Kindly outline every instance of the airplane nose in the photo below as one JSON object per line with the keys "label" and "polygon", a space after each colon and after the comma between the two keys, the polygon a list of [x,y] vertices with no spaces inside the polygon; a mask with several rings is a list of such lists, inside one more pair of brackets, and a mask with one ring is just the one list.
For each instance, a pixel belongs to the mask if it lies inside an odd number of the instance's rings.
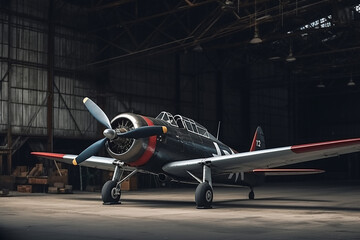
{"label": "airplane nose", "polygon": [[116,131],[112,129],[105,129],[103,132],[103,134],[106,138],[111,140],[115,138],[116,136]]}

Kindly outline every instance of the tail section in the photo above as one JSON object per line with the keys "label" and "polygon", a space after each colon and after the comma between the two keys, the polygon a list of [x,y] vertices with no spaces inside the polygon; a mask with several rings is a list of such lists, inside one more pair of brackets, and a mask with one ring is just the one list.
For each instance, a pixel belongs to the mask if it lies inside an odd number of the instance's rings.
{"label": "tail section", "polygon": [[250,150],[250,152],[253,151],[261,150],[265,149],[265,139],[264,134],[261,127],[259,126],[258,126],[254,135]]}

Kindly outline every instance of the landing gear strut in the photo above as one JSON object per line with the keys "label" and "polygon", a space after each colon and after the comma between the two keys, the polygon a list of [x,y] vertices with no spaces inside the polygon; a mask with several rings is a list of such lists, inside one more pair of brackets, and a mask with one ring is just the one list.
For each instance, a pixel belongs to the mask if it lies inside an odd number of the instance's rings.
{"label": "landing gear strut", "polygon": [[211,169],[209,166],[205,165],[203,167],[203,179],[196,189],[195,196],[195,201],[198,209],[199,208],[206,209],[212,207],[213,195],[212,181],[211,174]]}
{"label": "landing gear strut", "polygon": [[105,183],[102,188],[101,194],[102,198],[104,204],[119,204],[120,199],[121,195],[121,183],[129,178],[134,175],[137,171],[137,169],[134,170],[129,174],[125,177],[121,179],[122,176],[124,171],[119,165],[116,165],[114,172],[113,178]]}

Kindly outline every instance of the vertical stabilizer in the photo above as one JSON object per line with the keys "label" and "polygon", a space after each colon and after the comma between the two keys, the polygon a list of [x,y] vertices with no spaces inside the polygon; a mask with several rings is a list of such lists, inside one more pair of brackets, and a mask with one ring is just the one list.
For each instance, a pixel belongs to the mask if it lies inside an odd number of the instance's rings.
{"label": "vertical stabilizer", "polygon": [[258,126],[254,135],[250,150],[251,151],[255,151],[265,149],[265,139],[264,134],[261,127],[259,126]]}

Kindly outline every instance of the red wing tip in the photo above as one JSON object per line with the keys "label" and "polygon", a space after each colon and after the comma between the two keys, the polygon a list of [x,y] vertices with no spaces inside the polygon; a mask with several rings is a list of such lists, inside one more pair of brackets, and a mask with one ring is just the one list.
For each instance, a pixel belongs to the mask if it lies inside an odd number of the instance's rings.
{"label": "red wing tip", "polygon": [[53,158],[57,158],[61,159],[66,155],[64,154],[53,153],[41,152],[31,152],[32,155],[35,155],[41,157]]}
{"label": "red wing tip", "polygon": [[297,145],[291,146],[291,150],[295,153],[304,153],[308,152],[325,150],[338,147],[343,147],[350,146],[358,144],[360,144],[360,138],[355,138],[357,139],[348,139],[344,140],[332,141],[316,143],[307,144]]}

